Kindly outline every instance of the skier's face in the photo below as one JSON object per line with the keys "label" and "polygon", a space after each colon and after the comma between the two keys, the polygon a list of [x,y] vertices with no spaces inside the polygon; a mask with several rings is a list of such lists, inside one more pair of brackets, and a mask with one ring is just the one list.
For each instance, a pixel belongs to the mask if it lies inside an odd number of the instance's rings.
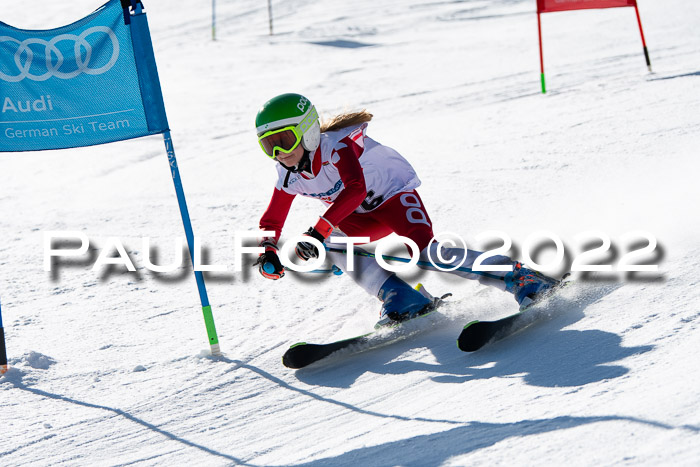
{"label": "skier's face", "polygon": [[293,151],[288,154],[282,153],[278,153],[276,158],[279,162],[285,166],[290,167],[296,167],[302,159],[304,153],[304,149],[300,143]]}

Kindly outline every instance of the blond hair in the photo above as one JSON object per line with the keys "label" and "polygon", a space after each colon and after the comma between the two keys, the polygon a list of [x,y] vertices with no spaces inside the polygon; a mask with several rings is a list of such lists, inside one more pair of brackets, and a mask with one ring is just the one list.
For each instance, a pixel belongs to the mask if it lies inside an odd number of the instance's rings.
{"label": "blond hair", "polygon": [[373,115],[363,108],[362,110],[358,111],[345,112],[335,116],[328,120],[324,119],[321,123],[321,133],[334,131],[371,121]]}

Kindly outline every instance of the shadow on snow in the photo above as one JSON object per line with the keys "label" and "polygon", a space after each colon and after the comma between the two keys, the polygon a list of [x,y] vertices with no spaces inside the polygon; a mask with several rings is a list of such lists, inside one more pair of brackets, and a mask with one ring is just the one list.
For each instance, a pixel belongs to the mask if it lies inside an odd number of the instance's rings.
{"label": "shadow on snow", "polygon": [[[525,420],[513,423],[490,423],[472,422],[465,425],[440,432],[358,449],[346,452],[336,457],[321,459],[296,466],[334,466],[361,465],[365,466],[386,465],[389,458],[392,465],[429,467],[442,465],[452,457],[466,454],[492,446],[509,438],[522,437],[573,428],[594,423],[613,422],[617,421],[632,422],[660,429],[672,430],[677,428],[664,424],[632,417],[616,416],[601,416],[585,417],[562,416],[548,419]],[[695,427],[682,427],[695,432],[700,431]]]}
{"label": "shadow on snow", "polygon": [[[239,465],[253,465],[247,463],[241,459],[215,450],[176,435],[157,426],[135,416],[126,411],[116,408],[82,401],[58,394],[53,393],[29,386],[22,382],[22,374],[19,370],[15,370],[12,377],[6,380],[19,389],[31,393],[38,396],[65,402],[88,408],[97,409],[112,413],[125,419],[135,423],[166,438],[179,443],[185,446],[197,449],[203,453],[218,457]],[[9,451],[4,452],[0,452],[0,457],[11,454],[16,451],[34,443],[32,442],[27,445],[18,447]],[[43,441],[45,438],[38,441]]]}
{"label": "shadow on snow", "polygon": [[[363,355],[356,355],[336,361],[332,366],[326,365],[297,371],[296,375],[299,380],[311,385],[338,387],[350,387],[363,373],[370,372],[381,374],[404,374],[414,371],[434,373],[433,381],[445,383],[462,383],[472,380],[522,375],[524,382],[533,386],[550,387],[574,387],[619,377],[628,373],[629,369],[623,366],[611,364],[633,355],[653,350],[653,346],[624,347],[620,336],[610,332],[598,330],[565,330],[565,328],[583,318],[585,308],[620,287],[614,284],[600,287],[574,300],[560,300],[549,313],[523,332],[491,344],[475,353],[460,353],[455,344],[458,333],[454,330],[441,329],[403,342],[399,342]],[[400,359],[401,355],[411,348],[429,347],[437,363],[428,363]]]}

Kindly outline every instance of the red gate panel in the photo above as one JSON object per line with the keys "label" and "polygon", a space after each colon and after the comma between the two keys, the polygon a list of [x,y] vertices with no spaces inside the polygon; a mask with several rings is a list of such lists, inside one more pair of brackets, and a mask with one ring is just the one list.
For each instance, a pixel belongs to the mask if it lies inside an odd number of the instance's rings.
{"label": "red gate panel", "polygon": [[586,9],[595,9],[621,7],[636,6],[636,0],[537,0],[537,7],[538,13],[562,11]]}

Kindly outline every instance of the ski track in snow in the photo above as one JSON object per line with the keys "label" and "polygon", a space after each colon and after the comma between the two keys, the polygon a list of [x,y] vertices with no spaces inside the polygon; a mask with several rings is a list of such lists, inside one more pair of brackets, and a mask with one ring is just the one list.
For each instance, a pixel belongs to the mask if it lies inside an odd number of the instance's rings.
{"label": "ski track in snow", "polygon": [[[156,137],[57,152],[0,154],[0,292],[11,369],[0,381],[3,418],[1,465],[137,465],[366,466],[549,465],[697,465],[700,455],[700,379],[695,350],[700,350],[697,217],[700,128],[700,51],[699,6],[690,1],[638,1],[654,73],[646,71],[634,12],[629,7],[542,15],[548,95],[540,95],[535,2],[525,0],[340,2],[273,2],[275,36],[269,36],[265,1],[217,1],[217,42],[211,41],[209,4],[194,6],[182,0],[146,2],[165,101],[195,232],[203,241],[212,263],[233,266],[233,231],[255,229],[276,178],[272,163],[259,152],[252,123],[257,108],[272,95],[293,91],[309,96],[323,116],[348,108],[367,107],[375,116],[368,134],[406,155],[424,181],[420,192],[438,232],[457,231],[474,247],[476,234],[497,228],[512,237],[517,255],[529,233],[546,228],[563,238],[571,261],[578,233],[596,228],[612,237],[614,249],[602,260],[615,264],[627,250],[622,235],[640,229],[656,235],[661,274],[583,276],[528,329],[470,355],[460,352],[454,343],[462,326],[473,319],[494,319],[515,312],[515,303],[502,292],[432,273],[403,274],[436,294],[453,292],[452,301],[414,336],[352,356],[345,354],[295,372],[282,367],[281,355],[295,341],[324,342],[366,333],[376,320],[379,303],[341,277],[292,274],[273,284],[251,270],[207,274],[207,284],[224,357],[210,358],[195,285],[189,266],[164,276],[145,271],[140,238],[150,236],[163,263],[175,257],[171,239],[183,233],[162,141]],[[101,0],[77,0],[67,5],[44,0],[0,5],[0,20],[24,29],[56,27],[86,16]],[[82,230],[92,239],[89,257],[59,261],[53,274],[42,271],[44,230]],[[138,269],[134,274],[115,268],[94,272],[90,269],[108,237],[120,237]],[[305,231],[323,209],[318,202],[298,199],[285,227],[286,236]]]}

